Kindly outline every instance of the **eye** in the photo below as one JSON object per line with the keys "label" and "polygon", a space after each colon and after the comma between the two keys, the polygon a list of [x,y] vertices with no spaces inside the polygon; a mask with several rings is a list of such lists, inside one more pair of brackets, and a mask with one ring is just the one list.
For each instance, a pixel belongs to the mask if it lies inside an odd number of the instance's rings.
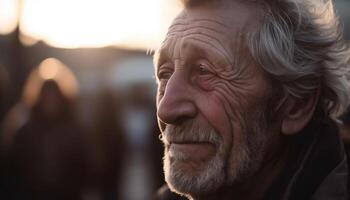
{"label": "eye", "polygon": [[172,74],[172,72],[167,71],[163,71],[164,72],[160,72],[158,75],[158,79],[161,80],[166,80],[170,79],[170,78]]}
{"label": "eye", "polygon": [[158,89],[158,96],[162,96],[164,94],[167,83],[170,78],[172,74],[172,73],[164,71],[165,72],[162,72],[158,73],[158,83],[157,81]]}
{"label": "eye", "polygon": [[202,76],[209,75],[213,75],[213,74],[208,68],[208,67],[203,64],[199,64],[198,67],[198,71],[199,75],[204,75]]}
{"label": "eye", "polygon": [[216,77],[217,77],[215,73],[209,63],[207,64],[206,62],[202,62],[197,64],[196,71],[195,79],[194,79],[197,86],[202,89],[206,91],[208,91],[212,89],[213,84],[212,84]]}
{"label": "eye", "polygon": [[170,79],[171,75],[172,77],[173,71],[170,67],[162,66],[159,69],[158,74],[157,76],[159,80],[166,80]]}

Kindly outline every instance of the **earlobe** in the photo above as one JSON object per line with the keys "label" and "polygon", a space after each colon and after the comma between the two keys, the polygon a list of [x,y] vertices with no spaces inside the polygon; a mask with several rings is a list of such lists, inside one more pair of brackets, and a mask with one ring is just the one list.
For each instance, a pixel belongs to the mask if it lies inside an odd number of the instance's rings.
{"label": "earlobe", "polygon": [[319,95],[319,91],[312,93],[308,98],[307,98],[303,100],[292,99],[287,103],[287,107],[285,110],[285,114],[283,118],[281,126],[281,130],[282,134],[287,135],[293,135],[298,133],[304,129],[311,119],[314,113],[316,106],[318,102]]}

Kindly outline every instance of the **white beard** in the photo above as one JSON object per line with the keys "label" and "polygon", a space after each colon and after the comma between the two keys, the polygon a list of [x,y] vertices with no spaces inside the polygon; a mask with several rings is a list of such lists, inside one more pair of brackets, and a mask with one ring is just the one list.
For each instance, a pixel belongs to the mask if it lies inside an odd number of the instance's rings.
{"label": "white beard", "polygon": [[[225,167],[226,163],[225,161],[227,156],[224,150],[222,139],[216,131],[210,127],[203,128],[198,125],[188,123],[181,127],[175,127],[171,125],[167,126],[163,134],[163,141],[165,145],[164,164],[163,166],[165,174],[165,179],[171,190],[181,194],[200,194],[212,192],[222,186],[225,180]],[[189,155],[184,153],[173,151],[169,152],[169,140],[172,141],[176,140],[178,141],[191,140],[189,141],[208,142],[214,144],[217,149],[215,155],[203,164],[193,174],[192,169],[190,172],[181,168],[181,164],[189,161]]]}
{"label": "white beard", "polygon": [[189,172],[183,169],[178,165],[189,160],[188,155],[179,152],[175,152],[170,156],[168,152],[168,148],[165,149],[164,164],[163,166],[165,174],[165,179],[169,186],[171,190],[175,191],[182,194],[194,194],[205,193],[213,191],[217,189],[224,181],[225,174],[224,169],[225,164],[219,153],[216,153],[214,157],[210,158],[201,169],[196,171],[196,173]]}
{"label": "white beard", "polygon": [[[251,134],[249,138],[247,133],[243,133],[241,141],[234,143],[232,151],[225,151],[222,137],[211,127],[201,127],[197,124],[192,123],[187,123],[180,127],[176,127],[168,124],[163,133],[163,141],[165,145],[164,162],[163,167],[165,175],[165,179],[170,189],[175,192],[184,195],[189,195],[193,196],[213,193],[222,186],[236,183],[246,176],[257,170],[261,163],[263,157],[267,139],[264,133],[266,127],[259,127],[258,123],[253,127],[246,129]],[[181,168],[181,164],[189,162],[189,155],[179,152],[170,151],[172,155],[169,155],[169,141],[175,140],[189,140],[201,142],[209,142],[215,145],[217,151],[214,156],[204,163],[198,168],[190,172]],[[257,121],[262,122],[263,118]]]}

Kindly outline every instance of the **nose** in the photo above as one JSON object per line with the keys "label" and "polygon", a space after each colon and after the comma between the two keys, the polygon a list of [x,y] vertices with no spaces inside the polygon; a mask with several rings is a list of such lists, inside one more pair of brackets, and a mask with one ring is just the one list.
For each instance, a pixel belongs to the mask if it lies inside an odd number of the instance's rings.
{"label": "nose", "polygon": [[158,119],[162,122],[166,124],[176,124],[181,122],[187,119],[192,118],[197,114],[197,109],[195,103],[193,93],[191,96],[191,89],[190,85],[186,82],[185,78],[179,72],[174,72],[168,81],[163,96],[158,98],[158,106],[157,111]]}

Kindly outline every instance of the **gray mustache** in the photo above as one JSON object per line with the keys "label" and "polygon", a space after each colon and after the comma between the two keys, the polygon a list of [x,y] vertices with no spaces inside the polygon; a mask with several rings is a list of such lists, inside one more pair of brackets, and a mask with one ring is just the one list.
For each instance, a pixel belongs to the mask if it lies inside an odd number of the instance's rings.
{"label": "gray mustache", "polygon": [[217,146],[220,145],[222,140],[220,135],[215,131],[215,129],[210,126],[206,125],[205,127],[201,125],[192,122],[188,122],[180,125],[166,125],[165,130],[163,131],[161,139],[165,145],[168,145],[172,143],[209,143],[213,144]]}

